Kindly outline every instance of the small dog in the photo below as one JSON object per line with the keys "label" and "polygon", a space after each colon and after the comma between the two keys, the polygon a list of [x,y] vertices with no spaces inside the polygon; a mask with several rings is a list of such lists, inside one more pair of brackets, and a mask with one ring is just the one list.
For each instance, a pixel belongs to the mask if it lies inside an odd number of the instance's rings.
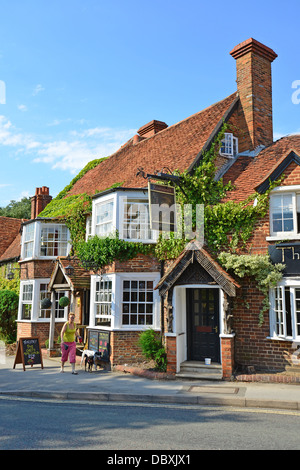
{"label": "small dog", "polygon": [[89,367],[89,371],[92,371],[93,360],[94,356],[94,351],[89,350],[85,350],[82,352],[81,363],[81,368],[83,364],[83,361],[85,361],[85,372],[86,370],[87,364]]}
{"label": "small dog", "polygon": [[92,370],[94,363],[94,357],[92,356],[86,356],[85,359],[85,372],[88,364],[88,372],[92,372]]}
{"label": "small dog", "polygon": [[104,368],[106,370],[111,370],[109,360],[107,356],[103,356],[101,352],[97,352],[89,350],[85,350],[82,352],[81,365],[82,366],[84,360],[85,364],[85,371],[87,371],[87,366],[88,368],[88,372],[92,372],[94,365],[94,369],[97,370],[97,366]]}

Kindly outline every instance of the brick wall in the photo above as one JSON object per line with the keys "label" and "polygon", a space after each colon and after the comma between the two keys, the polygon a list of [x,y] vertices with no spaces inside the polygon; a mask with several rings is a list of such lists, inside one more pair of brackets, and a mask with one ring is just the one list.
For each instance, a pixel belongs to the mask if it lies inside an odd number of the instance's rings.
{"label": "brick wall", "polygon": [[31,279],[46,278],[50,278],[53,270],[54,266],[53,262],[48,260],[33,260],[29,261],[20,263],[21,268],[21,280]]}
{"label": "brick wall", "polygon": [[[17,323],[17,340],[22,337],[38,337],[41,345],[43,348],[46,340],[49,339],[49,329],[50,325],[49,322],[21,322],[21,321]],[[55,323],[55,328],[54,341],[56,341],[60,335],[62,327],[64,322],[60,323]]]}
{"label": "brick wall", "polygon": [[142,351],[138,343],[140,331],[113,331],[110,338],[111,344],[111,364],[114,365],[129,363],[141,362],[145,361],[145,357],[142,355]]}
{"label": "brick wall", "polygon": [[106,266],[103,270],[105,273],[130,272],[155,272],[160,271],[160,263],[157,259],[152,256],[142,254],[138,254],[135,258],[128,260],[124,261],[120,261],[116,260],[110,265]]}

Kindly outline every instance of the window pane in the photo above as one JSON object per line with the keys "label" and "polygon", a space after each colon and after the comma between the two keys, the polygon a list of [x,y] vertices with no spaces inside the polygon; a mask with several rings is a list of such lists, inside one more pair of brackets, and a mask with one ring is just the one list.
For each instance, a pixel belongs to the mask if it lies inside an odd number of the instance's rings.
{"label": "window pane", "polygon": [[149,205],[147,199],[128,199],[124,205],[123,222],[123,238],[128,239],[136,239],[143,240],[152,239],[152,233],[150,229]]}
{"label": "window pane", "polygon": [[108,280],[99,280],[101,281],[96,281],[95,285],[96,289],[95,296],[95,321],[96,325],[101,326],[106,326],[111,327],[111,313],[112,291],[112,281]]}
{"label": "window pane", "polygon": [[123,280],[123,294],[122,313],[127,315],[122,316],[123,325],[139,325],[141,326],[153,324],[153,281],[136,280],[128,281]]}
{"label": "window pane", "polygon": [[293,208],[293,199],[292,195],[271,195],[271,206],[272,222],[273,232],[290,232],[294,231]]}
{"label": "window pane", "polygon": [[40,256],[67,256],[67,248],[68,232],[67,227],[58,225],[56,226],[43,226],[41,231],[40,246]]}

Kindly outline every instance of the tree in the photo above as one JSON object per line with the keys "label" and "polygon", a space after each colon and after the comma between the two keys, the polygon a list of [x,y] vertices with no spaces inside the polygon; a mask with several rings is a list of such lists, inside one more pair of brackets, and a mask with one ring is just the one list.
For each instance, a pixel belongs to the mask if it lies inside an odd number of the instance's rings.
{"label": "tree", "polygon": [[16,338],[16,323],[18,307],[18,303],[19,297],[15,292],[7,290],[0,290],[0,332],[2,337],[7,343],[11,343],[15,342]]}
{"label": "tree", "polygon": [[31,199],[29,196],[28,198],[24,197],[19,201],[11,200],[9,204],[5,207],[4,208],[0,208],[0,216],[16,218],[22,219],[22,218],[26,219],[30,219],[31,217]]}

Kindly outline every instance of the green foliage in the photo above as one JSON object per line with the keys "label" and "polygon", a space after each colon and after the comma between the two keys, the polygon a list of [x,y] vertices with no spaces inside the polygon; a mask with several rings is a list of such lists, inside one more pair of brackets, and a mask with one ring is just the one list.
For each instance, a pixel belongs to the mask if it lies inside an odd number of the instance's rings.
{"label": "green foliage", "polygon": [[99,270],[102,267],[112,263],[115,259],[122,261],[132,259],[140,253],[145,254],[150,254],[153,250],[153,246],[140,243],[129,242],[119,239],[118,234],[114,236],[103,238],[96,236],[89,238],[87,242],[83,241],[79,242],[76,247],[76,253],[78,257],[84,265],[96,266]]}
{"label": "green foliage", "polygon": [[26,219],[30,219],[31,217],[31,199],[29,196],[28,198],[24,197],[19,201],[11,200],[9,204],[6,207],[0,208],[0,216],[16,218],[22,219],[22,218]]}
{"label": "green foliage", "polygon": [[[252,235],[256,223],[267,214],[269,203],[269,194],[273,186],[268,192],[262,195],[259,194],[251,196],[245,200],[240,202],[231,201],[221,202],[217,204],[205,206],[204,213],[204,221],[205,239],[209,247],[215,251],[226,248],[234,252],[239,247],[244,248],[247,242]],[[256,204],[253,203],[256,197]]]}
{"label": "green foliage", "polygon": [[155,255],[158,260],[162,260],[174,258],[177,258],[183,250],[187,242],[184,238],[176,238],[174,234],[171,231],[169,238],[165,238],[164,234],[160,234],[158,241],[155,247]]}
{"label": "green foliage", "polygon": [[1,335],[6,343],[11,343],[15,342],[16,338],[16,323],[19,297],[15,292],[8,290],[0,290],[0,329]]}
{"label": "green foliage", "polygon": [[157,369],[162,371],[166,371],[167,360],[166,359],[166,352],[164,347],[162,347],[161,341],[158,339],[157,334],[153,329],[148,329],[141,333],[139,337],[139,344],[142,350],[143,355],[148,359],[154,360]]}
{"label": "green foliage", "polygon": [[284,269],[284,265],[279,263],[275,264],[272,263],[268,255],[239,255],[226,252],[221,252],[219,255],[219,260],[221,264],[227,271],[231,272],[236,276],[241,279],[245,277],[252,277],[256,281],[258,289],[264,294],[264,299],[262,308],[259,315],[259,325],[261,326],[264,321],[264,314],[269,308],[269,290],[271,287],[275,287],[282,277],[282,270]]}

